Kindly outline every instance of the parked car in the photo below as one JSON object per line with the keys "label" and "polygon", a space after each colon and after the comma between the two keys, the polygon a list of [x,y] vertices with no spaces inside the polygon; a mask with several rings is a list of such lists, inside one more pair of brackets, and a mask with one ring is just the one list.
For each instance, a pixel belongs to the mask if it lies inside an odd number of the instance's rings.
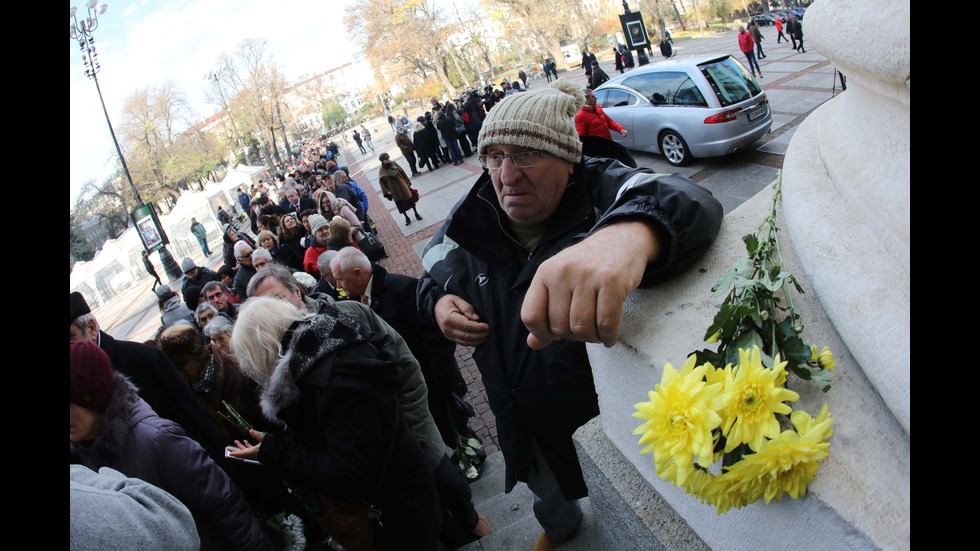
{"label": "parked car", "polygon": [[772,118],[768,99],[758,83],[739,61],[730,56],[710,58],[693,58],[668,61],[645,66],[616,77],[599,87],[594,93],[606,114],[629,131],[626,137],[613,132],[613,139],[629,149],[663,154],[672,165],[680,166],[689,163],[693,158],[721,156],[739,151],[756,141],[771,130]]}

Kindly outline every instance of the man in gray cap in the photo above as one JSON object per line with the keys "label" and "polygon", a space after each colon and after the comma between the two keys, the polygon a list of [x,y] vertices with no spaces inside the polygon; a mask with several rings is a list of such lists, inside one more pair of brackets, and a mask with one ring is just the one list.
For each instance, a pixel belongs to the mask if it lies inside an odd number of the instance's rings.
{"label": "man in gray cap", "polygon": [[723,209],[710,192],[679,175],[655,174],[648,169],[632,169],[612,159],[585,157],[572,120],[585,101],[580,87],[561,78],[549,88],[513,95],[494,106],[483,122],[478,139],[480,159],[486,170],[430,241],[423,257],[424,272],[419,285],[419,309],[436,322],[450,340],[475,348],[473,356],[482,374],[506,463],[506,492],[521,479],[535,493],[534,514],[544,529],[534,549],[553,549],[572,539],[582,516],[577,500],[588,494],[572,440],[572,432],[600,412],[584,342],[616,345],[624,300],[638,286],[649,286],[684,272],[709,248],[720,226]]}
{"label": "man in gray cap", "polygon": [[[185,257],[181,263],[181,269],[185,276],[181,289],[181,294],[186,295],[187,289],[192,286],[202,288],[209,282],[219,280],[218,275],[213,271],[205,267],[198,267],[191,258]],[[198,306],[195,303],[194,307]]]}

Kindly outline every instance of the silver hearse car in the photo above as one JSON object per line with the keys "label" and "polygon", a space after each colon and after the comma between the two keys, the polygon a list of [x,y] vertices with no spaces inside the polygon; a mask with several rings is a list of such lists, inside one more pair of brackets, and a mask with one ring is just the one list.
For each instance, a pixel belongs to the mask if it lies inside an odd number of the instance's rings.
{"label": "silver hearse car", "polygon": [[772,120],[769,102],[761,87],[740,62],[730,56],[671,60],[645,66],[616,77],[600,86],[594,93],[604,112],[629,131],[626,137],[613,132],[613,139],[627,148],[663,154],[672,165],[685,165],[693,158],[721,156],[739,151],[756,141],[770,131]]}

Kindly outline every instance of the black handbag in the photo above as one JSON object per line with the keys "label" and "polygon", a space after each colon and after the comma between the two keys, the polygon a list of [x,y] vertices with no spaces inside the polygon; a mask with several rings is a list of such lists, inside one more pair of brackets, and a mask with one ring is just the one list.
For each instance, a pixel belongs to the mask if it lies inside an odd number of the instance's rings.
{"label": "black handbag", "polygon": [[362,230],[364,236],[357,242],[357,246],[373,263],[388,256],[383,242],[374,234],[366,230]]}

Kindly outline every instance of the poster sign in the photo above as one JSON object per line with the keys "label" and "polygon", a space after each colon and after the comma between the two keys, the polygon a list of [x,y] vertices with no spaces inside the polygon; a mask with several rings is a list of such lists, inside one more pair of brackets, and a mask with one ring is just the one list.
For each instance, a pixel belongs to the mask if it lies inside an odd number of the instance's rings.
{"label": "poster sign", "polygon": [[648,48],[650,44],[648,35],[640,12],[637,11],[626,14],[622,14],[619,16],[624,34],[626,39],[628,49],[643,49]]}

